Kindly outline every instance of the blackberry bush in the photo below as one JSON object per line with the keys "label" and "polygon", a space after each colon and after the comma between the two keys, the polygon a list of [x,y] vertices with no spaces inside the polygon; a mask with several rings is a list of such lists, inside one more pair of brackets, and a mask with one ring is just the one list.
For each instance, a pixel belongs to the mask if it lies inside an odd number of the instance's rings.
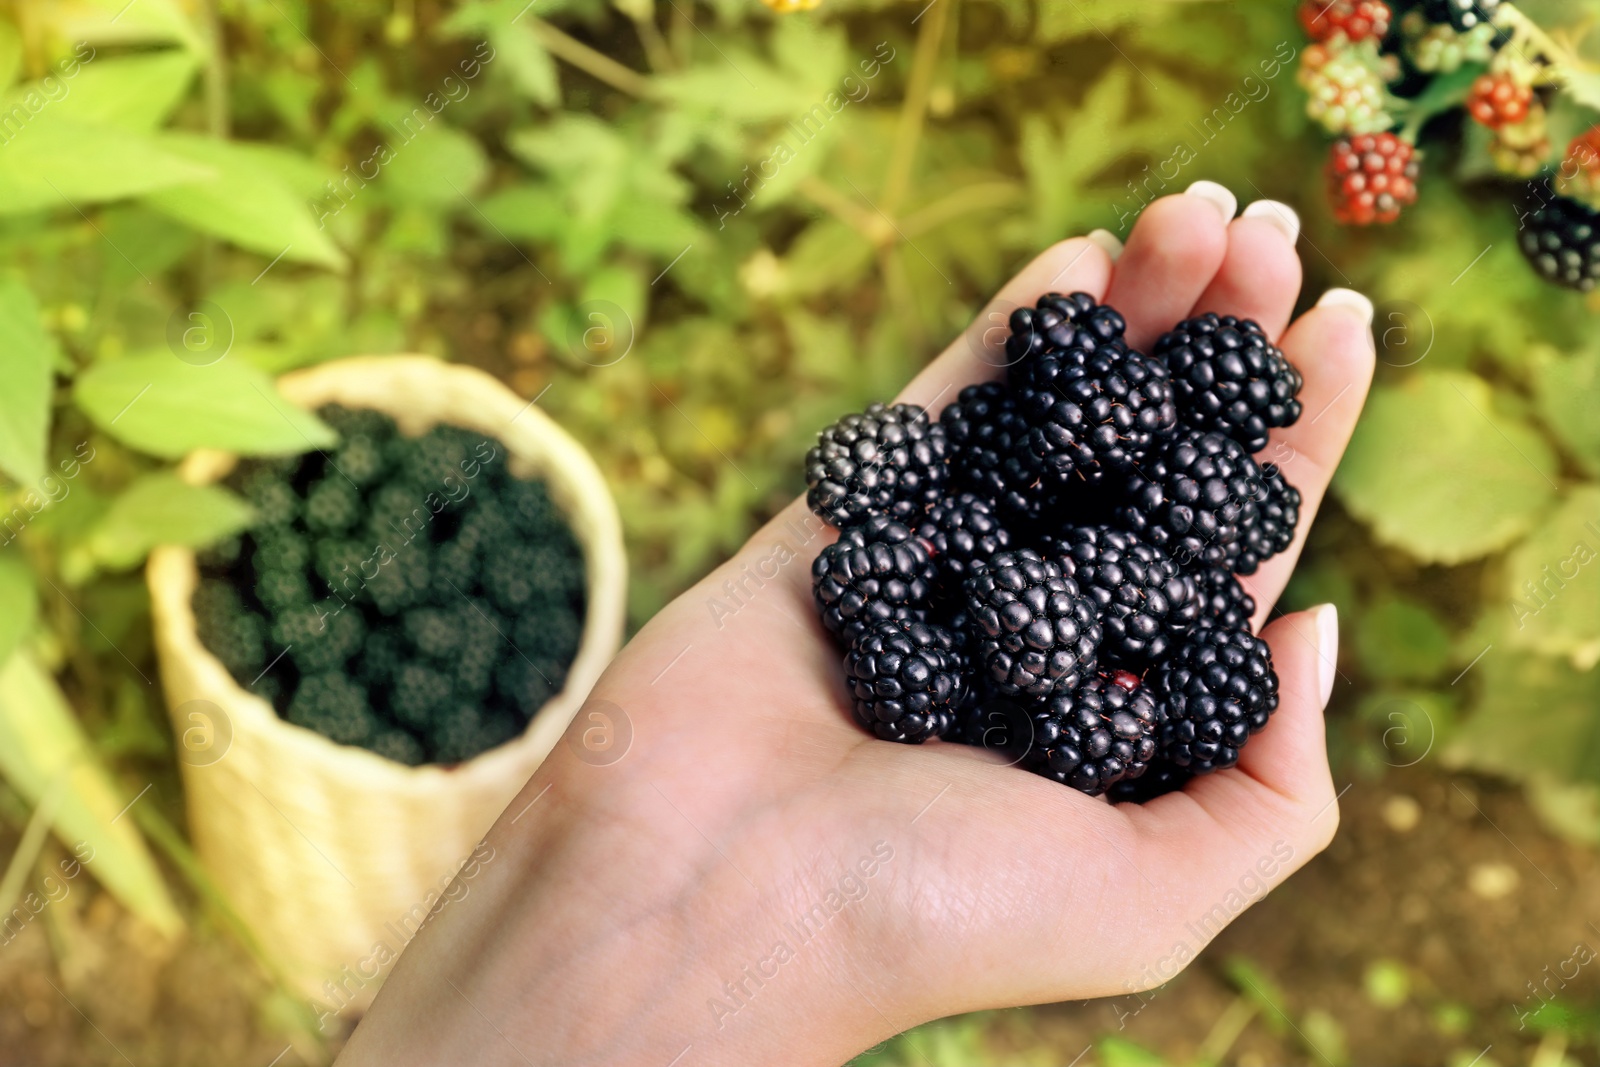
{"label": "blackberry bush", "polygon": [[470,758],[519,734],[539,707],[563,685],[581,637],[586,602],[581,548],[542,483],[510,477],[498,443],[460,428],[441,426],[412,439],[380,413],[329,406],[319,413],[343,438],[329,453],[242,463],[229,480],[257,508],[258,524],[242,537],[200,554],[202,578],[194,599],[199,637],[241,684],[269,701],[285,718],[342,744],[360,745],[403,764],[450,763]]}

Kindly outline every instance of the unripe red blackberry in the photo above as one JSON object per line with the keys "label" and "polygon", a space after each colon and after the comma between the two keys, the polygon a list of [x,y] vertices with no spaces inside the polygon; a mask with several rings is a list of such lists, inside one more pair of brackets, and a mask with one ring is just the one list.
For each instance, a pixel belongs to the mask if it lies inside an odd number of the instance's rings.
{"label": "unripe red blackberry", "polygon": [[1491,129],[1498,129],[1523,122],[1527,117],[1533,102],[1532,86],[1520,83],[1508,74],[1483,74],[1474,81],[1465,102],[1466,109],[1474,120]]}
{"label": "unripe red blackberry", "polygon": [[1329,196],[1335,219],[1345,225],[1387,224],[1397,220],[1403,208],[1416,202],[1420,159],[1413,146],[1392,133],[1379,133],[1342,138],[1333,144],[1327,169]]}
{"label": "unripe red blackberry", "polygon": [[1370,39],[1381,40],[1387,34],[1392,15],[1389,5],[1380,0],[1304,0],[1299,9],[1300,22],[1309,37],[1316,42],[1326,42],[1340,33],[1352,43]]}
{"label": "unripe red blackberry", "polygon": [[807,502],[814,513],[839,528],[877,516],[912,520],[939,497],[947,475],[945,430],[921,408],[910,404],[872,405],[863,413],[846,416],[820,433],[817,444],[806,455]]}

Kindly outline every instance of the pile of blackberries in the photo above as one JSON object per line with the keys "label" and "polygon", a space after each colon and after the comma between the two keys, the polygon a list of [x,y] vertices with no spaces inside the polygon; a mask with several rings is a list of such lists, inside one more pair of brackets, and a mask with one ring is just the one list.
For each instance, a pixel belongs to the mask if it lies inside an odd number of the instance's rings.
{"label": "pile of blackberries", "polygon": [[328,406],[318,412],[342,437],[337,449],[281,459],[244,461],[227,481],[255,507],[257,522],[247,533],[200,554],[201,581],[193,599],[199,637],[241,686],[267,699],[286,720],[406,764],[461,762],[519,735],[544,702],[561,690],[579,646],[585,613],[585,571],[581,548],[543,483],[512,476],[503,444],[458,427],[439,426],[416,438],[401,434],[391,419],[374,411]]}
{"label": "pile of blackberries", "polygon": [[1208,313],[1179,323],[1146,355],[1127,346],[1122,315],[1082,293],[1051,294],[1011,315],[1006,381],[967,386],[936,421],[916,405],[875,405],[826,429],[806,458],[807,503],[841,532],[813,564],[813,591],[824,625],[840,642],[856,720],[879,738],[907,743],[939,739],[1004,749],[1022,766],[1093,795],[1139,800],[1178,787],[1192,775],[1229,767],[1279,703],[1268,645],[1250,631],[1255,604],[1237,580],[1292,543],[1302,501],[1275,464],[1256,461],[1273,432],[1299,419],[1301,376],[1255,322]]}

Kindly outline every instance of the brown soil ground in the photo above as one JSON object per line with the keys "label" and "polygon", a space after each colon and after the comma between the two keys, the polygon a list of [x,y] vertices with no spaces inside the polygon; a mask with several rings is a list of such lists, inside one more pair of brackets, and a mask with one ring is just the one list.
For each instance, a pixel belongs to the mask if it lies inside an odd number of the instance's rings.
{"label": "brown soil ground", "polygon": [[[1600,855],[1555,838],[1536,821],[1516,789],[1419,767],[1353,785],[1343,796],[1343,828],[1331,849],[1232,925],[1188,971],[1152,995],[995,1013],[981,1019],[985,1062],[1104,1064],[1097,1042],[1116,1034],[1179,1064],[1190,1062],[1205,1045],[1238,1065],[1467,1064],[1487,1049],[1477,1066],[1558,1062],[1563,1041],[1520,1028],[1517,1014],[1553,994],[1574,1005],[1600,1004],[1600,958],[1575,969],[1574,946],[1600,947]],[[103,894],[83,882],[0,950],[0,1065],[189,1065],[260,1067],[326,1062],[338,1045],[308,1037],[298,1006],[271,986],[230,937],[201,918],[181,945],[165,951]],[[1247,959],[1271,991],[1272,1007],[1241,996],[1226,964]],[[1566,1047],[1568,1062],[1598,1062],[1593,1045]],[[0,856],[16,842],[0,835]]]}

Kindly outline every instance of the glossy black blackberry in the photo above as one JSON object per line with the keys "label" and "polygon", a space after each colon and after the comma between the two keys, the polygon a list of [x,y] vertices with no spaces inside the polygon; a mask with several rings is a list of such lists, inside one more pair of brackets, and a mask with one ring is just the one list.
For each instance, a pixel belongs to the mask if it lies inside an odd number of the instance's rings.
{"label": "glossy black blackberry", "polygon": [[865,412],[847,416],[820,433],[817,444],[806,455],[807,502],[814,513],[839,528],[877,516],[912,519],[940,497],[947,475],[947,450],[944,426],[932,421],[924,409],[910,404],[872,405]]}
{"label": "glossy black blackberry", "polygon": [[1268,339],[1259,325],[1252,320],[1208,313],[1185,321],[1161,337],[1152,353],[1169,369],[1181,423],[1196,430],[1224,432],[1254,454],[1266,446],[1270,429],[1290,426],[1300,418],[1302,407],[1296,398],[1304,383],[1300,373]]}
{"label": "glossy black blackberry", "polygon": [[1070,348],[1076,346],[1091,348],[1123,336],[1126,324],[1120,313],[1110,307],[1099,304],[1088,293],[1076,292],[1071,294],[1049,293],[1039,298],[1034,307],[1017,308],[1009,317],[1009,335],[1006,342],[1007,363],[1013,374],[1027,366],[1031,358],[1049,350]]}
{"label": "glossy black blackberry", "polygon": [[1257,501],[1257,518],[1244,530],[1243,545],[1233,569],[1240,574],[1254,574],[1262,562],[1286,550],[1293,543],[1302,501],[1300,492],[1289,483],[1277,465],[1268,463],[1260,467],[1265,492]]}
{"label": "glossy black blackberry", "polygon": [[1036,510],[1036,495],[1032,490],[1039,475],[1025,463],[1028,426],[1017,409],[1015,398],[1008,386],[1001,382],[989,382],[965,387],[943,411],[940,421],[948,439],[952,480],[956,489],[970,491],[993,502],[1004,517],[1029,516]]}
{"label": "glossy black blackberry", "polygon": [[1169,373],[1160,363],[1113,341],[1094,349],[1048,350],[1031,358],[1024,373],[1012,372],[1017,408],[1029,426],[1025,464],[1058,485],[1069,480],[1096,483],[1108,472],[1125,469],[1143,460],[1153,445],[1169,436],[1178,419]]}
{"label": "glossy black blackberry", "polygon": [[1172,792],[1180,791],[1194,776],[1193,772],[1158,757],[1151,761],[1145,773],[1137,778],[1126,778],[1112,785],[1107,794],[1114,803],[1143,803]]}
{"label": "glossy black blackberry", "polygon": [[1196,628],[1230,631],[1248,631],[1256,609],[1255,602],[1232,572],[1221,566],[1204,566],[1192,570],[1190,574],[1196,585],[1201,609]]}
{"label": "glossy black blackberry", "polygon": [[[1569,198],[1556,196],[1523,217],[1518,240],[1523,254],[1538,273],[1549,282],[1562,287],[1587,292],[1593,290],[1600,279],[1600,212]],[[1548,196],[1536,188],[1532,195]]]}
{"label": "glossy black blackberry", "polygon": [[948,733],[965,692],[965,665],[955,649],[957,639],[944,628],[920,622],[889,621],[872,624],[845,656],[844,665],[851,692],[853,713],[858,723],[881,739],[914,744]]}
{"label": "glossy black blackberry", "polygon": [[1430,22],[1449,25],[1458,32],[1467,32],[1483,24],[1491,24],[1500,5],[1500,0],[1423,0],[1422,7],[1423,16]]}
{"label": "glossy black blackberry", "polygon": [[823,549],[812,566],[813,592],[825,628],[850,643],[875,623],[897,620],[919,620],[931,594],[937,574],[927,548],[905,524],[880,517],[841,530],[838,540]]}
{"label": "glossy black blackberry", "polygon": [[1095,677],[1076,689],[1057,691],[1035,715],[1033,746],[1025,762],[1030,770],[1096,797],[1118,782],[1143,775],[1156,752],[1163,715],[1156,697],[1132,675],[1119,671],[1114,677]]}
{"label": "glossy black blackberry", "polygon": [[1259,468],[1240,443],[1219,433],[1189,434],[1162,445],[1128,476],[1122,488],[1124,504],[1115,510],[1118,524],[1139,534],[1147,542],[1164,548],[1181,566],[1216,565],[1232,566],[1241,553],[1244,530],[1257,518],[1257,502],[1265,492]]}
{"label": "glossy black blackberry", "polygon": [[1167,710],[1160,748],[1161,757],[1196,774],[1234,766],[1250,736],[1264,727],[1278,704],[1278,682],[1267,643],[1246,632],[1201,629],[1192,634],[1146,679]]}
{"label": "glossy black blackberry", "polygon": [[969,492],[943,498],[925,514],[915,528],[916,537],[929,547],[938,572],[940,588],[958,594],[974,560],[985,560],[1009,547],[1012,537],[996,516],[994,507],[987,499]]}
{"label": "glossy black blackberry", "polygon": [[1172,641],[1194,627],[1202,605],[1193,579],[1184,574],[1164,550],[1143,542],[1137,535],[1107,526],[1069,527],[1063,533],[1047,538],[1044,554],[1094,602],[1105,635],[1099,651],[1102,663],[1119,666],[1143,666],[1167,656]]}
{"label": "glossy black blackberry", "polygon": [[964,585],[976,666],[1002,694],[1044,696],[1056,690],[1074,688],[1093,672],[1103,632],[1092,601],[1081,594],[1074,580],[1064,577],[1058,564],[1045,560],[1032,549],[997,554],[981,567],[976,566]]}

